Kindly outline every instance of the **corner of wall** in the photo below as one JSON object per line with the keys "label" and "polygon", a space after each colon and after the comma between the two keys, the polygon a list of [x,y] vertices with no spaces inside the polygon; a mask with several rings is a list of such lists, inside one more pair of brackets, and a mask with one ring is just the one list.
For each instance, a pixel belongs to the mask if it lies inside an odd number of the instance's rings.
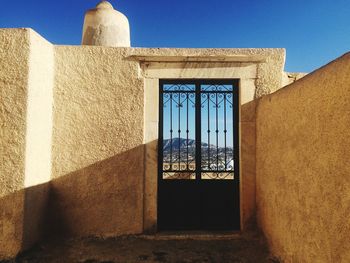
{"label": "corner of wall", "polygon": [[1,140],[0,145],[2,149],[0,172],[0,182],[1,186],[0,193],[0,260],[13,257],[22,250],[27,248],[40,239],[38,226],[44,217],[47,187],[43,188],[43,185],[47,185],[50,175],[50,158],[51,149],[43,144],[51,140],[51,126],[52,88],[51,79],[54,73],[50,69],[50,63],[53,63],[52,56],[52,46],[31,29],[25,28],[17,29],[0,29],[0,62],[1,66],[0,77],[1,100],[0,115],[0,121],[4,124],[1,128]]}
{"label": "corner of wall", "polygon": [[259,98],[263,96],[274,92],[282,88],[282,83],[284,71],[286,56],[286,50],[283,48],[278,48],[276,49],[271,49],[267,54],[267,58],[265,62],[258,65],[256,84],[257,90],[256,88],[255,98]]}
{"label": "corner of wall", "polygon": [[0,111],[1,135],[0,146],[1,150],[0,181],[1,188],[0,189],[0,260],[13,257],[21,250],[22,234],[22,228],[24,193],[23,188],[24,184],[25,148],[26,140],[25,142],[26,122],[25,124],[27,101],[27,87],[28,77],[30,44],[28,30],[24,29],[0,29],[0,91]]}
{"label": "corner of wall", "polygon": [[53,122],[52,118],[54,71],[54,64],[53,45],[47,41],[34,31],[30,29],[29,32],[30,43],[29,66],[27,105],[26,128],[25,172],[25,180],[24,182],[25,192],[23,226],[23,237],[22,248],[25,249],[31,246],[40,239],[44,235],[42,226],[45,220],[49,188],[49,182],[51,178],[51,162],[52,128]]}

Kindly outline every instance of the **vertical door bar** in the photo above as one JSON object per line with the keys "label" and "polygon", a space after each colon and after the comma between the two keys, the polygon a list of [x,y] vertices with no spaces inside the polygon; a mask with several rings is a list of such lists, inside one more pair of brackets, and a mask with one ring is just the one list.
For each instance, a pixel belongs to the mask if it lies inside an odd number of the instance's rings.
{"label": "vertical door bar", "polygon": [[159,93],[159,122],[158,129],[159,127],[158,142],[158,193],[159,191],[159,183],[163,176],[163,84],[161,80],[160,80],[159,84],[160,88]]}
{"label": "vertical door bar", "polygon": [[[233,114],[233,120],[234,118],[233,125],[233,133],[234,159],[234,181],[238,186],[240,178],[239,167],[239,144],[238,140],[239,136],[239,85],[238,87],[239,83],[237,80],[234,82],[233,97],[233,106],[232,110],[234,111]],[[238,198],[240,197],[239,193],[237,194]],[[239,188],[236,190],[239,191]]]}
{"label": "vertical door bar", "polygon": [[195,130],[196,136],[195,134],[196,146],[196,179],[198,182],[201,178],[201,98],[200,87],[200,83],[196,82],[196,92],[195,111]]}

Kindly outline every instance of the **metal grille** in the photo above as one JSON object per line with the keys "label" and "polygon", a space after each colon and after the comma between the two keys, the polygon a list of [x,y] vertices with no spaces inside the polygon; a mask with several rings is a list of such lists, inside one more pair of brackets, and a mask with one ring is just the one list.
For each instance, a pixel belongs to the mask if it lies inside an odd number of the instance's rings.
{"label": "metal grille", "polygon": [[224,80],[196,81],[182,80],[171,81],[161,80],[160,85],[160,131],[159,135],[160,179],[195,180],[210,180],[217,179],[234,180],[238,154],[237,139],[236,139],[238,131],[236,123],[238,117],[238,113],[235,109],[238,102],[237,94],[238,90],[238,80]]}
{"label": "metal grille", "polygon": [[162,87],[162,101],[164,122],[163,139],[163,177],[165,179],[195,179],[196,164],[195,159],[196,146],[193,134],[195,127],[194,123],[195,119],[195,103],[196,99],[195,92],[196,86],[192,84],[164,84]]}

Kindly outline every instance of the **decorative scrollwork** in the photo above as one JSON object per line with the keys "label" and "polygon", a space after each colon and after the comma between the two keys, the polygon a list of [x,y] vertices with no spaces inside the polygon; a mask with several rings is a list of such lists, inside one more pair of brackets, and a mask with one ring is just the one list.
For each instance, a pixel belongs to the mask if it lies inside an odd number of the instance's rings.
{"label": "decorative scrollwork", "polygon": [[[163,93],[163,107],[166,108],[169,106],[170,108],[170,102],[177,108],[183,108],[187,102],[188,100],[189,107],[195,107],[195,101],[194,103],[195,98],[195,94],[193,93],[184,93],[178,92],[180,93]],[[179,100],[180,98],[180,102],[179,104]]]}
{"label": "decorative scrollwork", "polygon": [[230,172],[234,170],[234,162],[232,156],[231,158],[227,157],[228,161],[223,160],[218,156],[213,155],[212,158],[214,160],[212,163],[204,162],[202,160],[202,169],[203,171],[220,172]]}
{"label": "decorative scrollwork", "polygon": [[163,163],[163,169],[164,171],[171,170],[171,165],[167,163]]}
{"label": "decorative scrollwork", "polygon": [[201,173],[201,179],[208,180],[208,179],[213,180],[233,180],[234,178],[234,173],[230,172],[225,173],[219,172],[208,172],[204,173]]}
{"label": "decorative scrollwork", "polygon": [[201,91],[209,91],[216,92],[229,91],[233,91],[233,86],[231,85],[201,85]]}
{"label": "decorative scrollwork", "polygon": [[191,84],[165,84],[167,85],[163,85],[163,91],[191,91],[195,91],[195,85]]}
{"label": "decorative scrollwork", "polygon": [[233,106],[233,100],[232,102],[233,98],[232,94],[226,94],[226,101],[228,104],[229,108],[231,108],[232,110]]}
{"label": "decorative scrollwork", "polygon": [[[230,180],[234,179],[234,161],[233,139],[234,132],[232,124],[234,120],[233,110],[233,102],[236,97],[233,92],[234,85],[227,85],[171,84],[167,84],[162,86],[161,94],[164,108],[163,115],[167,120],[166,128],[163,132],[164,139],[163,144],[163,179],[194,179],[200,174],[202,179],[222,180],[223,179]],[[201,136],[197,136],[196,128],[201,126]],[[201,155],[200,162],[195,156]],[[200,106],[199,111],[192,109]],[[201,144],[198,144],[197,137],[201,140]],[[202,124],[197,127],[197,123]]]}
{"label": "decorative scrollwork", "polygon": [[170,172],[172,173],[167,172],[163,172],[163,179],[170,180],[176,180],[180,179],[182,180],[187,179],[194,180],[195,178],[195,173],[189,172]]}

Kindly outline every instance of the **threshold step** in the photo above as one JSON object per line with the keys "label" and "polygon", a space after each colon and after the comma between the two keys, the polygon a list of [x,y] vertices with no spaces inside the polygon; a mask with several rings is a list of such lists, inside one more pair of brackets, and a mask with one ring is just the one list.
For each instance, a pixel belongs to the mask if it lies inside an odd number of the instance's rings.
{"label": "threshold step", "polygon": [[241,232],[237,231],[218,232],[202,231],[166,231],[162,232],[159,232],[155,234],[148,234],[150,235],[144,234],[140,235],[140,238],[148,239],[153,240],[187,240],[185,239],[192,240],[224,240],[237,239],[242,238]]}

